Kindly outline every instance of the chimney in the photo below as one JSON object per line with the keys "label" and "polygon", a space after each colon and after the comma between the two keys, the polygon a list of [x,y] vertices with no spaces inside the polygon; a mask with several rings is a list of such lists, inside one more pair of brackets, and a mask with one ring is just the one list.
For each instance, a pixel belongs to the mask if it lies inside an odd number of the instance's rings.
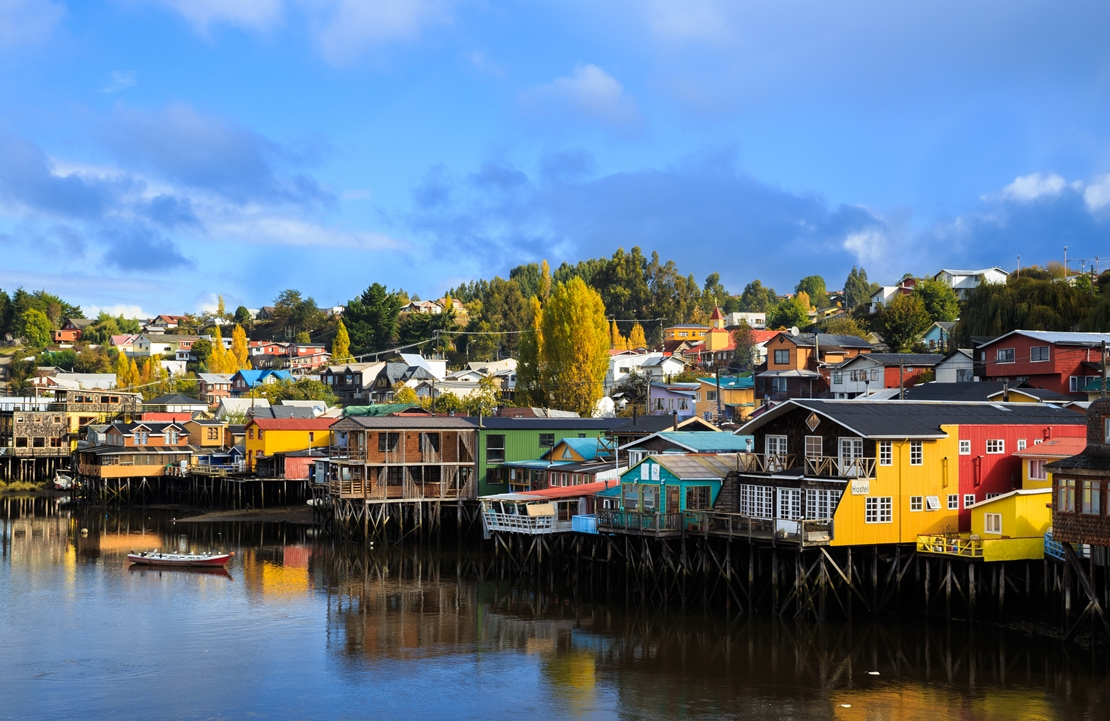
{"label": "chimney", "polygon": [[637,425],[638,419],[638,406],[634,405],[633,410],[633,426]]}
{"label": "chimney", "polygon": [[1052,433],[1053,427],[1049,426],[1045,428],[1044,435],[1044,440],[1050,440],[1052,437]]}
{"label": "chimney", "polygon": [[1004,381],[1003,392],[1003,402],[1009,402],[1009,384],[1008,379]]}
{"label": "chimney", "polygon": [[676,431],[678,430],[678,417],[677,410],[673,411],[672,410],[673,426],[673,430]]}

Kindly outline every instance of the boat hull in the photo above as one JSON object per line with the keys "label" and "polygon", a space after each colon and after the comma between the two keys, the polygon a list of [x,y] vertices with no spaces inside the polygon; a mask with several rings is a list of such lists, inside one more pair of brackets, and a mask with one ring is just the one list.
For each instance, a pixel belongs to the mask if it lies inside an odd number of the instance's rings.
{"label": "boat hull", "polygon": [[191,554],[175,553],[146,552],[128,554],[128,559],[130,563],[138,565],[182,567],[222,567],[226,565],[234,554],[230,553],[222,554]]}

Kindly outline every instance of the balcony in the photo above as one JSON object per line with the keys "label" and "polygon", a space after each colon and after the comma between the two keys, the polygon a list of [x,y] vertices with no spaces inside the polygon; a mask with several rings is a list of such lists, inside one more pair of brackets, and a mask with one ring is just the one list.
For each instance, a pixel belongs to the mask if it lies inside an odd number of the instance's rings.
{"label": "balcony", "polygon": [[652,511],[634,511],[614,509],[605,509],[597,511],[597,528],[599,532],[618,532],[638,535],[669,536],[681,535],[683,529],[684,513],[660,513]]}
{"label": "balcony", "polygon": [[805,457],[805,476],[810,477],[845,479],[856,478],[873,479],[875,475],[876,459],[863,457],[845,458],[823,456]]}
{"label": "balcony", "polygon": [[[917,537],[917,551],[924,553],[956,557],[987,562],[1014,560],[1041,560],[1046,554],[1051,555],[1047,538],[1039,536],[1013,538],[1006,536],[983,538],[977,535],[964,533],[960,534],[923,535]],[[1060,552],[1062,558],[1063,552],[1061,547]]]}
{"label": "balcony", "polygon": [[833,519],[801,519],[797,520],[753,517],[742,514],[711,511],[692,512],[688,525],[688,532],[734,539],[756,540],[799,545],[805,547],[829,545],[833,535]]}
{"label": "balcony", "polygon": [[794,468],[798,457],[794,454],[770,454],[748,453],[739,455],[739,471],[749,473],[775,473]]}

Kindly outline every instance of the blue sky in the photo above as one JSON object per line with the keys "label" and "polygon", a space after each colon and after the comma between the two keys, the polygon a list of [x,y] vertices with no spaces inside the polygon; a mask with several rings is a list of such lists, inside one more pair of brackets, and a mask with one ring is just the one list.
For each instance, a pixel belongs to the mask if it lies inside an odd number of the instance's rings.
{"label": "blue sky", "polygon": [[878,283],[938,269],[1061,263],[1110,266],[1110,3],[1009,1],[900,3],[882,1],[516,0],[0,0],[0,288],[47,289],[85,307],[135,315],[201,311],[221,292],[229,307],[268,305],[283,288],[296,288],[325,306],[343,303],[376,281],[428,299],[463,281],[506,274],[514,265],[546,259],[554,266],[638,245],[701,279],[715,270],[733,293],[755,277],[785,293],[803,276],[820,273],[836,289],[857,263]]}

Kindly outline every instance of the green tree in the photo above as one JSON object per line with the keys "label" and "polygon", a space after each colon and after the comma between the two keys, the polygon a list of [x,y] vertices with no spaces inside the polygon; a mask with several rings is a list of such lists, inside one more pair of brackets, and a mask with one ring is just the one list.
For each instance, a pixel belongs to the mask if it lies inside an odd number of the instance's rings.
{"label": "green tree", "polygon": [[336,334],[334,339],[331,353],[332,357],[332,362],[339,364],[352,362],[353,360],[350,355],[350,342],[349,335],[344,323],[341,318],[337,323]]}
{"label": "green tree", "polygon": [[334,406],[337,402],[337,398],[327,385],[317,380],[309,378],[302,378],[295,381],[287,379],[272,383],[261,384],[257,389],[258,395],[267,399],[272,404],[277,404],[284,400],[313,400],[324,401],[330,406]]}
{"label": "green tree", "polygon": [[52,325],[50,319],[41,311],[35,308],[29,308],[23,312],[21,319],[22,335],[30,347],[42,348],[50,344]]}
{"label": "green tree", "polygon": [[233,318],[234,322],[246,328],[250,326],[253,320],[250,311],[245,306],[240,305],[235,310]]}
{"label": "green tree", "polygon": [[466,414],[472,416],[489,416],[494,414],[497,408],[501,405],[500,386],[496,379],[488,375],[479,380],[477,389],[461,399]]}
{"label": "green tree", "polygon": [[857,320],[848,315],[843,315],[829,319],[825,324],[823,332],[832,335],[838,335],[855,336],[866,339],[869,335],[868,331],[861,326]]}
{"label": "green tree", "polygon": [[734,361],[743,369],[751,369],[755,363],[757,356],[757,347],[758,343],[753,330],[746,322],[742,321],[732,333],[734,344]]}
{"label": "green tree", "polygon": [[206,369],[210,367],[209,362],[213,348],[211,341],[202,337],[195,341],[191,348],[192,355],[196,358],[198,365]]}
{"label": "green tree", "polygon": [[819,275],[810,275],[801,279],[795,288],[795,293],[800,293],[805,292],[814,306],[818,308],[824,308],[827,304],[827,298],[828,294],[825,280]]}
{"label": "green tree", "polygon": [[402,304],[396,294],[388,292],[384,285],[373,283],[357,298],[349,301],[343,318],[349,334],[351,353],[357,356],[390,348],[394,343],[398,328],[398,320]]}
{"label": "green tree", "polygon": [[910,349],[913,345],[930,326],[932,322],[927,312],[923,301],[919,296],[912,294],[898,294],[885,305],[878,318],[879,329],[883,339],[893,352],[904,352]]}
{"label": "green tree", "polygon": [[73,367],[75,372],[86,373],[108,373],[112,372],[112,364],[107,354],[102,347],[92,348],[85,347],[76,357]]}
{"label": "green tree", "polygon": [[543,349],[540,358],[540,375],[555,407],[561,409],[575,411],[582,415],[590,415],[603,393],[603,381],[608,368],[609,337],[604,304],[599,294],[578,277],[555,287],[544,310],[542,320]]}
{"label": "green tree", "polygon": [[845,308],[851,310],[869,301],[873,291],[872,286],[868,281],[866,271],[854,265],[844,284]]}
{"label": "green tree", "polygon": [[300,345],[304,345],[311,344],[311,338],[310,334],[306,331],[299,331],[294,338],[295,343]]}
{"label": "green tree", "polygon": [[916,283],[913,293],[921,298],[926,310],[932,321],[943,322],[955,321],[959,316],[960,310],[959,299],[954,289],[943,281],[931,279],[919,279]]}
{"label": "green tree", "polygon": [[783,329],[794,327],[802,328],[809,324],[808,311],[809,313],[808,300],[803,294],[797,294],[793,297],[781,299],[769,313],[768,322],[768,327],[772,328]]}
{"label": "green tree", "polygon": [[779,301],[774,289],[764,287],[760,280],[756,279],[746,285],[740,297],[739,305],[742,312],[771,312]]}

